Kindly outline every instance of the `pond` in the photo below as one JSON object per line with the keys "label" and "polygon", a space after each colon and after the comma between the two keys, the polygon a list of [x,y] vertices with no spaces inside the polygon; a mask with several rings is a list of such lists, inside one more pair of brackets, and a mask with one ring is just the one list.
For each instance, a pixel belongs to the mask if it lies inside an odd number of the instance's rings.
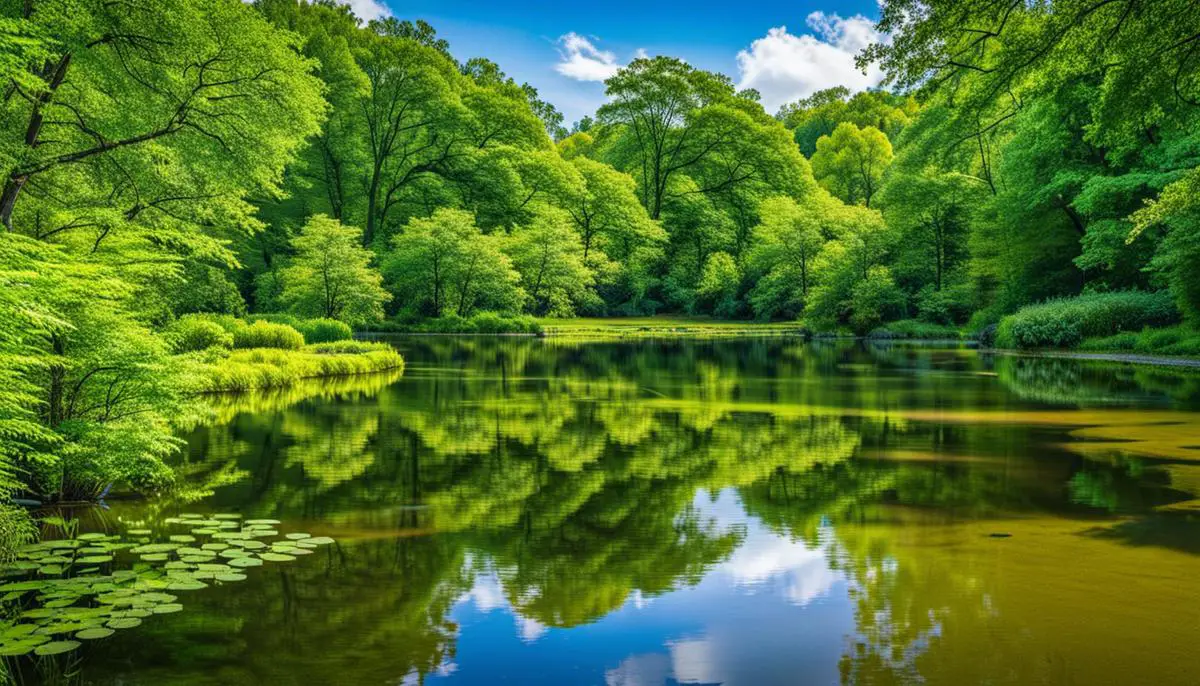
{"label": "pond", "polygon": [[217,398],[215,422],[192,432],[180,468],[199,499],[112,504],[85,517],[84,530],[117,531],[187,515],[255,518],[335,541],[289,563],[246,570],[245,580],[187,592],[179,610],[81,647],[58,669],[86,684],[766,684],[909,683],[1200,684],[1200,376],[1193,372],[981,353],[966,348],[796,341],[785,338],[590,342],[549,339],[427,337],[395,340],[408,362],[403,376],[349,378],[271,394]]}

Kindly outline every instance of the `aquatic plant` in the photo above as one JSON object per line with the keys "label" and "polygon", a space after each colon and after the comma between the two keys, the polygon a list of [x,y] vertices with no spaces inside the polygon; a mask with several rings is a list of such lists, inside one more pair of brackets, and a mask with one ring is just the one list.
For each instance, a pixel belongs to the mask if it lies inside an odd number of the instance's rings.
{"label": "aquatic plant", "polygon": [[[299,532],[280,533],[278,519],[244,520],[237,514],[186,514],[164,519],[160,528],[130,528],[124,534],[84,533],[78,536],[29,544],[19,549],[16,560],[0,566],[0,575],[9,581],[0,584],[0,602],[8,619],[0,627],[0,656],[52,655],[73,651],[85,641],[104,639],[119,630],[135,628],[148,618],[184,610],[176,594],[245,580],[249,569],[269,563],[290,563],[335,540]],[[73,533],[74,526],[59,526],[64,532]]]}

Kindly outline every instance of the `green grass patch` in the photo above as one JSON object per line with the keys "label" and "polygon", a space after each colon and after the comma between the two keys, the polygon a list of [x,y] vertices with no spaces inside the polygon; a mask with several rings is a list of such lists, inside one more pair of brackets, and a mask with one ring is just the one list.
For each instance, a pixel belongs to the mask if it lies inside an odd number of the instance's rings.
{"label": "green grass patch", "polygon": [[508,316],[492,312],[482,312],[467,318],[454,315],[437,318],[408,321],[392,320],[373,327],[371,330],[386,333],[419,334],[523,334],[530,335],[543,333],[543,327],[539,320],[528,315]]}
{"label": "green grass patch", "polygon": [[1124,292],[1089,294],[1073,298],[1058,299],[1026,307],[1002,319],[997,329],[996,344],[1004,348],[1074,348],[1086,338],[1109,337],[1125,332],[1139,331],[1145,327],[1161,327],[1179,322],[1179,314],[1169,293],[1147,293],[1130,291]]}
{"label": "green grass patch", "polygon": [[305,379],[348,376],[403,369],[404,361],[400,354],[388,344],[355,341],[343,341],[306,346],[298,350],[286,350],[267,348],[236,350],[211,365],[206,385],[202,390],[206,392],[241,391],[283,387]]}
{"label": "green grass patch", "polygon": [[539,320],[547,335],[560,336],[605,337],[652,337],[685,336],[706,337],[772,335],[797,335],[806,333],[805,329],[797,322],[778,322],[766,323],[747,321],[723,320],[704,317],[679,317],[654,317],[543,319]]}

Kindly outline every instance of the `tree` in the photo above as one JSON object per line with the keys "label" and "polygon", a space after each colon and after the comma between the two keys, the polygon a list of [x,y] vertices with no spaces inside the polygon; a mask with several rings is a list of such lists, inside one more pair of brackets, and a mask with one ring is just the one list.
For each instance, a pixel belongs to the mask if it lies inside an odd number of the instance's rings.
{"label": "tree", "polygon": [[180,0],[169,13],[154,5],[77,0],[35,0],[24,3],[14,20],[44,40],[45,58],[32,66],[24,85],[15,81],[2,109],[0,220],[7,229],[58,241],[75,240],[90,248],[130,230],[136,235],[152,235],[155,242],[191,246],[193,250],[220,251],[219,245],[201,242],[206,226],[219,222],[241,227],[256,227],[246,193],[269,195],[277,192],[281,169],[308,136],[316,131],[325,111],[318,80],[310,74],[314,64],[298,55],[292,37],[275,31],[253,8],[235,0]]}
{"label": "tree", "polygon": [[697,164],[718,147],[731,139],[732,132],[708,126],[708,119],[696,117],[698,109],[735,97],[729,78],[696,69],[678,59],[659,56],[652,59],[636,59],[606,82],[606,92],[611,101],[600,108],[597,115],[601,122],[625,126],[630,132],[633,158],[630,165],[638,179],[643,204],[653,220],[660,218],[667,189],[673,175]]}
{"label": "tree", "polygon": [[753,271],[758,277],[750,297],[756,316],[767,320],[779,314],[795,317],[802,311],[812,282],[812,262],[826,239],[822,232],[822,217],[818,208],[802,207],[788,196],[778,196],[764,200],[758,211],[764,219],[757,229],[749,262]]}
{"label": "tree", "polygon": [[528,296],[531,309],[536,315],[569,316],[574,312],[575,305],[583,299],[594,278],[583,259],[583,249],[570,217],[565,211],[547,207],[540,210],[529,225],[517,228],[509,238],[505,248],[521,278],[521,284]]}
{"label": "tree", "polygon": [[873,127],[860,128],[850,123],[842,123],[837,126],[832,135],[818,139],[812,161],[814,175],[824,187],[848,203],[854,204],[860,201],[867,207],[871,207],[871,200],[878,189],[885,170],[894,157],[892,147],[885,134]]}
{"label": "tree", "polygon": [[382,305],[391,299],[381,285],[381,275],[371,267],[373,253],[361,247],[361,232],[324,215],[317,215],[311,218],[291,242],[295,255],[291,262],[281,273],[282,289],[281,300],[298,314],[336,319],[355,325],[376,321],[383,316]]}
{"label": "tree", "polygon": [[697,295],[711,307],[711,311],[718,317],[729,318],[737,315],[737,297],[741,282],[741,272],[732,256],[720,250],[710,255],[704,265],[697,288]]}
{"label": "tree", "polygon": [[393,238],[391,251],[385,259],[384,270],[389,283],[404,306],[434,317],[450,313],[466,318],[479,308],[510,312],[519,310],[525,296],[518,283],[520,278],[501,249],[502,237],[482,233],[469,212],[444,208],[437,210],[430,218],[410,220],[402,232]]}

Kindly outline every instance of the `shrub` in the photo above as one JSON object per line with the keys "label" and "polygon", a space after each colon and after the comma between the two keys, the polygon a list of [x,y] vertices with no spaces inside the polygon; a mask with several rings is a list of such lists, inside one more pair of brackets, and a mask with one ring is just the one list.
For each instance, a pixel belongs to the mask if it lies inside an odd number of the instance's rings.
{"label": "shrub", "polygon": [[492,312],[480,312],[467,319],[457,315],[447,315],[436,319],[412,320],[397,318],[372,327],[372,330],[396,333],[454,334],[540,334],[544,332],[544,328],[536,318],[527,315],[507,316]]}
{"label": "shrub", "polygon": [[1177,326],[1166,328],[1145,328],[1140,333],[1125,332],[1111,336],[1086,339],[1080,346],[1082,350],[1109,352],[1130,352],[1148,354],[1200,356],[1200,332],[1187,326]]}
{"label": "shrub", "polygon": [[256,314],[247,318],[247,321],[251,323],[259,321],[264,321],[276,324],[283,324],[294,328],[298,328],[302,321],[293,315],[285,313],[270,313],[266,314]]}
{"label": "shrub", "polygon": [[234,337],[224,327],[208,318],[186,315],[175,322],[170,328],[167,333],[172,349],[176,353],[184,353],[201,351],[215,347],[229,349],[233,347]]}
{"label": "shrub", "polygon": [[901,320],[883,325],[871,332],[868,337],[875,339],[956,339],[961,338],[962,334],[956,326],[937,324],[916,320]]}
{"label": "shrub", "polygon": [[351,339],[353,335],[351,328],[346,323],[331,319],[322,318],[304,320],[293,325],[303,336],[306,344],[326,343]]}
{"label": "shrub", "polygon": [[1025,307],[1001,321],[997,331],[997,345],[1002,347],[1025,348],[1053,347],[1058,348],[1076,347],[1086,337],[1104,337],[1127,331],[1135,331],[1147,326],[1161,326],[1178,322],[1179,315],[1169,293],[1121,292],[1089,294],[1073,298],[1065,298]]}
{"label": "shrub", "polygon": [[263,321],[257,321],[252,324],[236,329],[233,333],[233,342],[234,348],[242,349],[251,348],[269,348],[287,350],[297,350],[304,346],[304,337],[293,328],[284,324],[276,324]]}
{"label": "shrub", "polygon": [[896,285],[889,271],[884,267],[872,267],[869,271],[867,277],[854,285],[851,292],[852,313],[850,317],[850,325],[857,334],[864,334],[872,330],[882,322],[894,318],[903,312],[905,300],[904,294]]}
{"label": "shrub", "polygon": [[971,315],[973,310],[973,295],[969,286],[964,284],[944,288],[940,291],[934,290],[932,286],[925,287],[917,294],[917,307],[920,319],[929,322],[940,324],[953,324],[965,322]]}

